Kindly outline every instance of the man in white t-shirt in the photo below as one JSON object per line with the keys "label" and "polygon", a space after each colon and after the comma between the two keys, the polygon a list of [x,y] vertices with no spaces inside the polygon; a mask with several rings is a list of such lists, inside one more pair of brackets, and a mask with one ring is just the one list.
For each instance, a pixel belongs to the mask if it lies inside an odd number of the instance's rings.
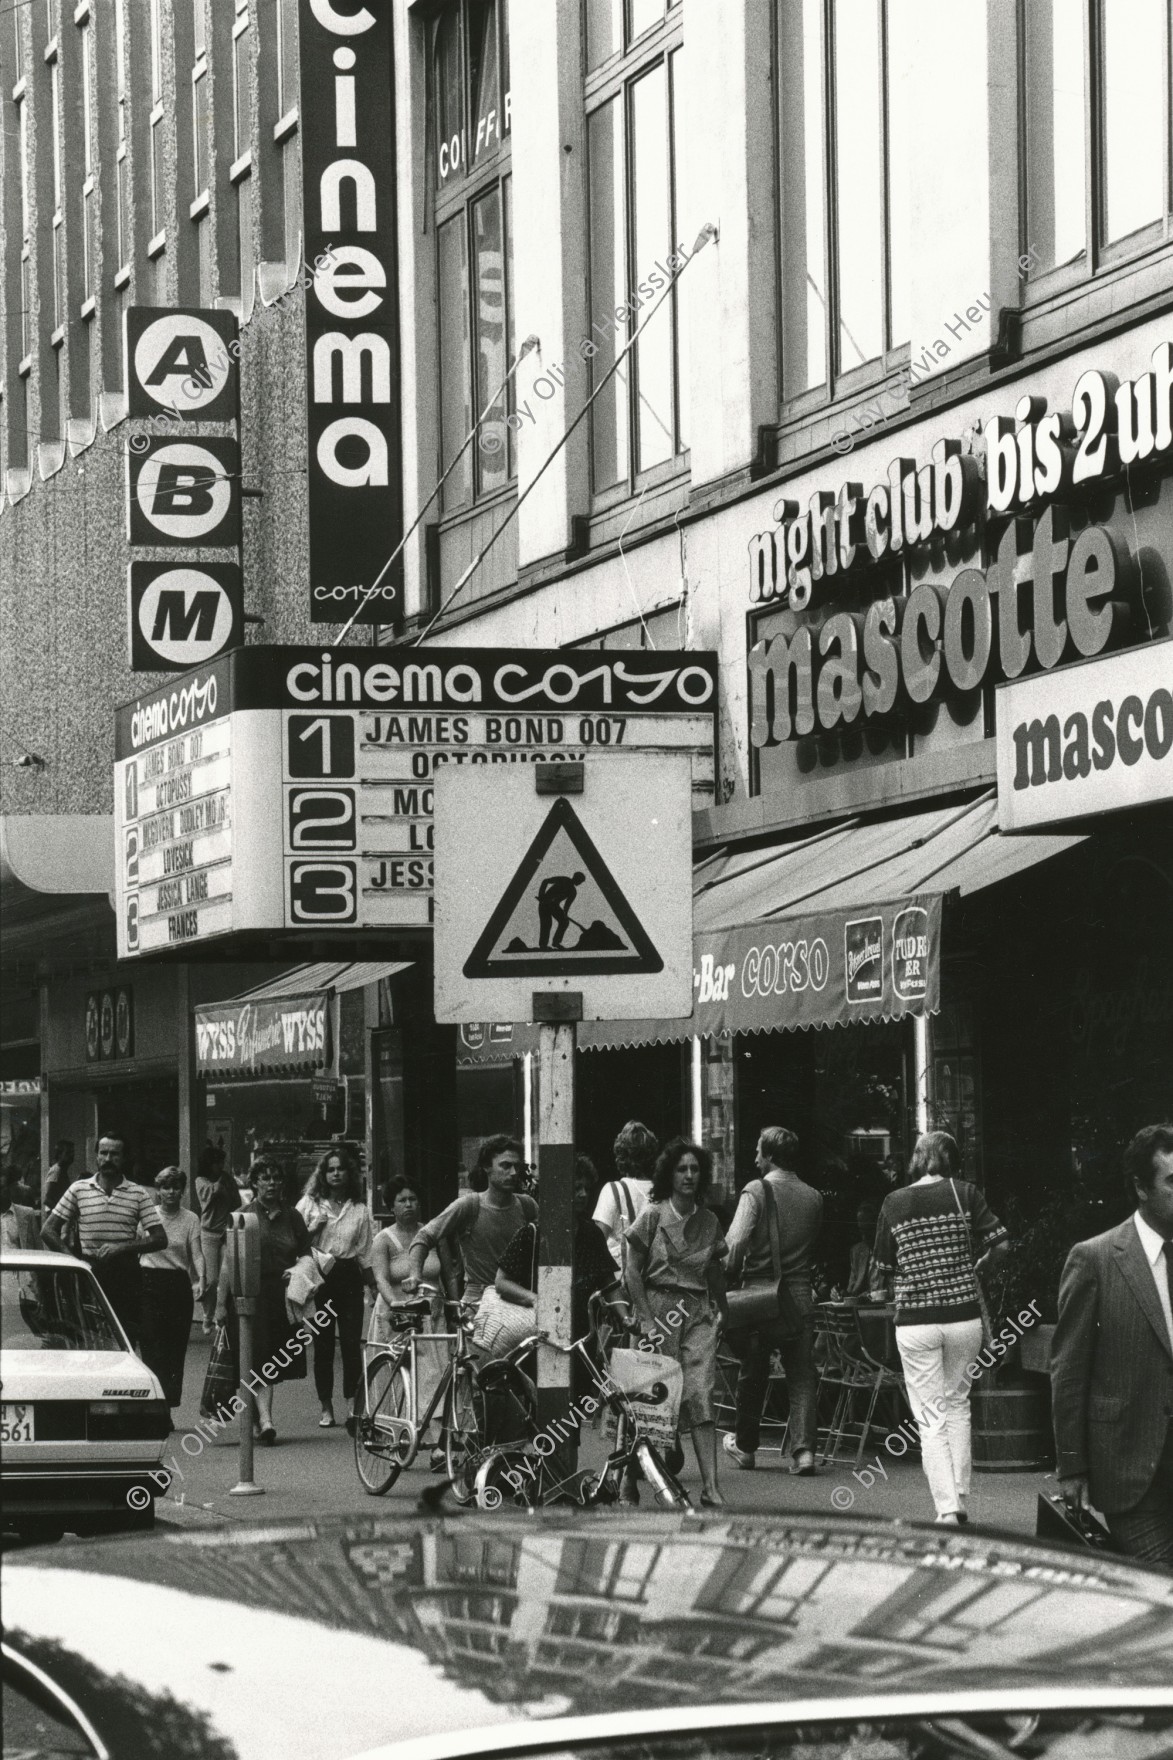
{"label": "man in white t-shirt", "polygon": [[642,1122],[631,1120],[621,1129],[613,1145],[613,1156],[617,1177],[603,1186],[592,1218],[606,1234],[609,1250],[621,1274],[625,1269],[625,1242],[628,1229],[648,1203],[659,1144],[654,1134]]}

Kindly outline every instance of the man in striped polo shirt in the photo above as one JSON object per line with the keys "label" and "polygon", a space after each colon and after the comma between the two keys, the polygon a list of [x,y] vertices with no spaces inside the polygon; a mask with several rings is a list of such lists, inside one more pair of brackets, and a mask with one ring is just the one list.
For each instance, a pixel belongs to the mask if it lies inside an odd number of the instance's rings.
{"label": "man in striped polo shirt", "polygon": [[167,1238],[152,1191],[124,1178],[125,1138],[113,1130],[99,1138],[96,1175],[77,1181],[67,1190],[45,1222],[42,1235],[43,1246],[63,1252],[62,1225],[75,1224],[81,1258],[87,1261],[136,1349],[141,1327],[142,1284],[141,1255],[166,1250]]}

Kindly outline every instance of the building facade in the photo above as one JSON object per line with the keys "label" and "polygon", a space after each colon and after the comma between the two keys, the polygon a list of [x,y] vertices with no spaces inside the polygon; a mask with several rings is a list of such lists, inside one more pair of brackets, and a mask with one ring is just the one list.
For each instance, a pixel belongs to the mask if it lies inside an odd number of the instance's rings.
{"label": "building facade", "polygon": [[[1169,777],[1173,532],[1173,165],[1169,0],[988,0],[963,10],[920,0],[440,0],[393,4],[400,455],[405,518],[401,623],[349,630],[348,642],[715,649],[722,686],[714,805],[696,816],[696,1016],[598,1040],[581,1055],[580,1138],[599,1159],[627,1116],[704,1133],[731,1197],[765,1122],[790,1122],[831,1201],[826,1272],[842,1275],[858,1201],[877,1194],[930,1120],[957,1132],[966,1168],[1026,1230],[1084,1229],[1117,1212],[1111,1167],[1129,1133],[1170,1110],[1173,1031]],[[0,18],[3,130],[4,813],[44,817],[109,813],[113,706],[159,681],[127,670],[121,514],[125,393],[121,314],[128,304],[229,305],[241,323],[244,560],[250,641],[301,641],[342,631],[311,623],[306,506],[305,282],[296,5],[154,0],[37,3]],[[414,972],[366,1024],[412,1021],[406,1062],[386,1045],[388,1077],[416,1107],[437,1203],[477,1141],[498,1125],[532,1126],[533,1070],[524,1025],[452,1037],[430,1026],[426,947],[387,944]],[[1033,679],[1045,695],[1021,722],[1022,789],[998,775],[1014,703]],[[932,989],[918,990],[916,935],[896,935],[887,906],[930,913]],[[819,939],[853,971],[835,1012],[817,983]],[[1047,790],[1092,779],[1106,790],[1087,805],[1041,805]],[[1139,682],[1113,694],[1100,670],[1121,653]],[[51,1015],[57,983],[43,953],[31,979]],[[312,0],[341,33],[365,12]],[[1087,705],[1049,703],[1080,677]],[[1014,793],[1041,803],[1012,830]],[[1113,758],[1093,730],[1105,701]]]}

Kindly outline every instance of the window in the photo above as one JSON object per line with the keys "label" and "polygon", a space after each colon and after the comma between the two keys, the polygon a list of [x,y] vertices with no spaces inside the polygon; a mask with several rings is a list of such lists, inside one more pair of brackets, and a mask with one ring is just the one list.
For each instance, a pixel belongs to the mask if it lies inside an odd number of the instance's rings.
{"label": "window", "polygon": [[55,333],[64,326],[66,319],[66,296],[65,232],[62,204],[61,84],[59,56],[55,52],[50,64],[50,82],[53,194],[52,238],[53,292],[53,329]]}
{"label": "window", "polygon": [[252,92],[250,74],[250,15],[245,11],[237,18],[233,31],[233,93],[234,161],[250,150],[252,138]]}
{"label": "window", "polygon": [[208,188],[209,89],[207,56],[201,53],[193,69],[192,78],[193,180],[192,200],[198,199]]}
{"label": "window", "polygon": [[193,55],[196,60],[205,55],[207,47],[206,36],[205,0],[194,0],[193,9]]}
{"label": "window", "polygon": [[96,293],[98,245],[98,213],[93,29],[92,14],[84,19],[80,30],[83,169],[83,302]]}
{"label": "window", "polygon": [[299,100],[299,74],[297,20],[297,0],[277,0],[276,12],[277,32],[278,118],[284,118],[297,107]]}
{"label": "window", "polygon": [[117,269],[119,273],[129,265],[131,240],[130,199],[130,169],[128,159],[128,133],[126,59],[126,0],[115,0],[116,72],[118,108],[118,145],[116,153],[116,173]]}
{"label": "window", "polygon": [[166,162],[165,153],[163,83],[162,0],[150,0],[151,109],[150,114],[150,176],[151,238],[155,240],[165,227]]}
{"label": "window", "polygon": [[906,104],[900,100],[894,69],[909,64],[908,17],[893,0],[778,0],[778,46],[782,382],[785,401],[819,389],[830,396],[841,377],[880,358],[909,339],[910,322],[908,306],[912,135]]}
{"label": "window", "polygon": [[245,8],[239,11],[233,27],[232,47],[233,139],[234,160],[232,174],[235,183],[238,208],[238,243],[242,315],[246,321],[251,313],[255,280],[256,260],[254,240],[251,162],[248,158],[252,146],[253,110],[251,55],[252,41],[249,10]]}
{"label": "window", "polygon": [[1171,48],[1170,0],[1092,0],[1090,5],[1075,5],[1069,0],[1024,0],[1022,12],[1026,134],[1026,233],[1033,251],[1032,272],[1035,276],[1066,266],[1084,274],[1104,257],[1126,254],[1168,236],[1170,142],[1168,116]]}
{"label": "window", "polygon": [[[681,12],[655,0],[587,0],[587,135],[592,389],[603,382],[647,308],[660,299],[677,266],[679,142],[683,128],[679,97]],[[685,384],[683,288],[670,295],[591,407],[591,453],[594,491],[628,493],[648,470],[671,468],[688,443],[681,387]]]}
{"label": "window", "polygon": [[32,264],[29,199],[28,97],[23,95],[17,106],[20,164],[21,233],[22,237],[20,287],[21,333],[21,360],[26,360],[32,352],[31,310],[32,306]]}
{"label": "window", "polygon": [[282,171],[284,214],[284,247],[287,277],[293,281],[301,255],[302,225],[302,197],[301,164],[296,137],[299,97],[299,59],[297,13],[297,0],[277,0],[277,72],[278,80],[277,109],[278,121],[275,132],[282,145]]}
{"label": "window", "polygon": [[441,470],[446,469],[458,455],[474,422],[494,402],[482,426],[478,445],[464,452],[444,487],[444,512],[451,512],[505,488],[516,475],[516,445],[506,419],[512,412],[512,392],[495,396],[514,357],[512,270],[511,182],[509,172],[510,105],[507,10],[504,0],[459,0],[434,20],[431,45],[431,111],[435,164],[439,345]]}

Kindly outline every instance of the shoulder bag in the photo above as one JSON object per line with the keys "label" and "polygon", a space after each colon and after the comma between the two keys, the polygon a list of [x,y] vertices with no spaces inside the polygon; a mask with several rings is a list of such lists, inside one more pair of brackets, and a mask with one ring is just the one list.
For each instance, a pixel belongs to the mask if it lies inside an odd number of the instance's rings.
{"label": "shoulder bag", "polygon": [[975,1257],[969,1217],[962,1204],[954,1182],[951,1178],[950,1183],[955,1203],[962,1219],[969,1251],[970,1263],[973,1270],[975,1289],[981,1317],[983,1350],[988,1349],[992,1343],[994,1335],[990,1313],[980,1278],[976,1269]]}
{"label": "shoulder bag", "polygon": [[776,1204],[764,1180],[755,1182],[760,1187],[765,1208],[770,1241],[772,1268],[770,1277],[744,1280],[738,1287],[727,1291],[728,1331],[751,1329],[781,1321],[792,1336],[802,1331],[803,1319],[790,1292],[782,1283],[780,1238]]}
{"label": "shoulder bag", "polygon": [[627,1232],[635,1218],[635,1207],[631,1194],[623,1180],[618,1179],[610,1182],[610,1188],[615,1194],[617,1217],[616,1233],[619,1246],[621,1276],[625,1277],[627,1268]]}

